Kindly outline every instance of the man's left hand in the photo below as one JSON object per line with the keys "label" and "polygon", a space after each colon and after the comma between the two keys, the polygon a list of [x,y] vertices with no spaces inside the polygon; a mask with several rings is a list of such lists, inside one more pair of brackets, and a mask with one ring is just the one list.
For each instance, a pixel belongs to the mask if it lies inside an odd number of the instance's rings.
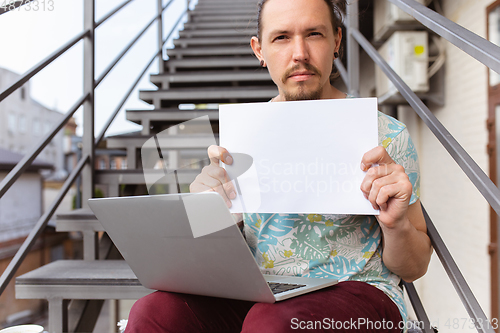
{"label": "man's left hand", "polygon": [[365,153],[362,159],[361,165],[361,169],[367,172],[365,177],[361,185],[361,190],[372,205],[374,209],[380,209],[380,214],[377,218],[382,227],[391,229],[399,226],[405,221],[409,203],[412,193],[412,185],[405,171],[404,167],[395,163],[384,148],[379,146]]}

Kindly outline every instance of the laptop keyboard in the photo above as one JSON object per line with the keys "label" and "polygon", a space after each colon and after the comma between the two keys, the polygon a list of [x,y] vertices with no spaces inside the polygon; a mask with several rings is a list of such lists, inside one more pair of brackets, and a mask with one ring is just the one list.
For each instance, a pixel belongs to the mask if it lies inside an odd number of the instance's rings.
{"label": "laptop keyboard", "polygon": [[277,283],[273,282],[268,282],[269,287],[270,287],[273,294],[276,294],[303,287],[307,286],[306,285],[300,284]]}

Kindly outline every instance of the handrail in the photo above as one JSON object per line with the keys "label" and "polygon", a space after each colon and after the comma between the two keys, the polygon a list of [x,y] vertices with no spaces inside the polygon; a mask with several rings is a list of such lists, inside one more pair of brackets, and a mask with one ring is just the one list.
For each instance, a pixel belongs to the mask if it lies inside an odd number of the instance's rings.
{"label": "handrail", "polygon": [[[160,49],[152,58],[148,64],[125,95],[122,100],[109,118],[105,125],[96,139],[94,144],[98,145],[102,140],[107,130],[126,101],[135,88],[154,61],[158,56],[162,54],[163,49]],[[181,21],[183,17],[188,11],[186,10],[179,18],[178,20],[171,30],[167,37],[163,41],[163,46],[167,42]]]}
{"label": "handrail", "polygon": [[471,318],[478,332],[484,332],[495,333],[495,332],[469,286],[442,239],[429,216],[422,205],[422,210],[426,221],[427,231],[433,247],[458,294],[460,298]]}
{"label": "handrail", "polygon": [[[8,4],[8,5],[4,7],[0,7],[0,15],[11,11],[23,5],[25,5],[31,2],[36,1],[34,0],[15,0],[12,4]],[[8,8],[12,5],[14,6],[14,9],[5,9]]]}
{"label": "handrail", "polygon": [[89,96],[88,94],[85,96],[81,97],[53,128],[38,145],[32,148],[16,165],[7,175],[0,183],[0,200],[3,196],[14,183],[31,164],[40,153],[48,144],[52,139],[62,128]]}
{"label": "handrail", "polygon": [[456,46],[460,49],[496,72],[500,74],[500,47],[457,24],[414,0],[388,0],[416,19],[424,25]]}
{"label": "handrail", "polygon": [[[138,35],[131,41],[115,59],[103,72],[99,78],[95,81],[94,87],[97,87],[101,82],[109,73],[116,65],[129,50],[141,37],[161,15],[161,13],[154,17]],[[165,11],[174,0],[170,0],[162,9],[162,14],[164,10]]]}
{"label": "handrail", "polygon": [[134,0],[128,0],[118,6],[113,10],[103,17],[102,19],[95,23],[94,28],[95,29],[96,29],[102,24],[106,21],[116,13]]}
{"label": "handrail", "polygon": [[17,270],[28,253],[35,243],[41,233],[45,227],[70,188],[74,181],[88,161],[89,157],[88,155],[82,158],[66,180],[58,195],[45,214],[37,222],[5,270],[0,277],[0,293],[1,295],[15,274]]}
{"label": "handrail", "polygon": [[417,317],[419,322],[423,324],[423,327],[420,327],[424,333],[434,333],[434,332],[431,326],[430,321],[424,309],[415,287],[413,283],[408,283],[403,281],[403,285],[407,292],[409,296],[410,301]]}
{"label": "handrail", "polygon": [[365,37],[357,30],[352,30],[351,34],[373,60],[383,71],[428,127],[445,148],[495,211],[500,215],[500,191],[473,159],[426,106],[408,86],[394,71],[380,55]]}
{"label": "handrail", "polygon": [[[90,161],[90,154],[85,154],[71,173],[65,182],[58,195],[47,211],[38,221],[33,228],[8,266],[0,277],[0,294],[2,294],[23,261],[63,199],[75,180]],[[0,199],[8,190],[26,169],[30,166],[33,161],[74,114],[85,102],[91,98],[92,91],[87,91],[85,96],[81,97],[54,127],[44,138],[40,144],[35,147],[28,153],[23,158],[9,173],[5,179],[0,183]],[[59,49],[36,65],[22,76],[19,80],[0,94],[0,102],[19,88],[31,78],[81,40],[90,35],[93,35],[92,31],[133,0],[128,0],[120,5],[98,22],[94,23],[93,27],[84,31],[64,45]],[[117,109],[109,119],[103,131],[96,141],[98,143],[102,138],[123,105],[153,62],[156,57],[162,53],[162,47],[154,56],[122,101]],[[100,78],[99,83],[109,72],[123,56],[152,24],[152,23],[160,18],[163,12],[175,0],[170,0],[163,8],[163,9],[147,26],[132,43],[107,70],[107,72]],[[164,45],[171,36],[187,11],[180,15],[177,22],[163,42]],[[93,89],[95,89],[95,81],[93,81]]]}
{"label": "handrail", "polygon": [[59,49],[54,52],[29,70],[17,81],[12,85],[1,93],[0,94],[0,102],[2,101],[20,87],[24,84],[31,78],[47,66],[77,43],[91,32],[87,30],[82,32],[64,45]]}
{"label": "handrail", "polygon": [[349,86],[349,80],[347,71],[343,65],[341,60],[339,59],[335,59],[334,63],[340,74],[340,75],[346,86]]}

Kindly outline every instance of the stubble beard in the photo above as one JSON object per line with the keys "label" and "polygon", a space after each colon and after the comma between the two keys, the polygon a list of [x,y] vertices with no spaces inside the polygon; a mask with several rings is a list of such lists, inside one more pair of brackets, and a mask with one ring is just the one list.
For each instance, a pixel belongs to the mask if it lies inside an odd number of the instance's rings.
{"label": "stubble beard", "polygon": [[[285,101],[315,100],[321,98],[322,91],[321,87],[311,91],[307,91],[307,82],[298,82],[298,91],[294,92],[287,91],[283,91],[283,96]],[[314,66],[308,63],[302,63],[304,64],[299,64],[287,70],[284,74],[281,80],[284,84],[289,79],[289,75],[295,71],[299,70],[303,68],[312,72],[317,76],[321,77],[321,72]]]}
{"label": "stubble beard", "polygon": [[312,100],[316,100],[321,98],[321,91],[320,89],[312,91],[306,91],[302,85],[301,85],[296,93],[291,93],[286,91],[285,90],[283,94],[285,101],[295,101]]}

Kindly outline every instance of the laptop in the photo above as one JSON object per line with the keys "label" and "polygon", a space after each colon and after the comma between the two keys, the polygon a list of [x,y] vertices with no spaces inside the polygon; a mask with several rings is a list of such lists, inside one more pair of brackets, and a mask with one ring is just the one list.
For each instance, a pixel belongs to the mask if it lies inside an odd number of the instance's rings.
{"label": "laptop", "polygon": [[[331,279],[310,278],[262,274],[238,226],[234,223],[233,218],[221,196],[214,192],[175,194],[94,199],[89,199],[89,205],[122,255],[144,287],[157,290],[260,302],[272,303],[334,285],[339,281]],[[206,228],[200,234],[198,228]]]}

